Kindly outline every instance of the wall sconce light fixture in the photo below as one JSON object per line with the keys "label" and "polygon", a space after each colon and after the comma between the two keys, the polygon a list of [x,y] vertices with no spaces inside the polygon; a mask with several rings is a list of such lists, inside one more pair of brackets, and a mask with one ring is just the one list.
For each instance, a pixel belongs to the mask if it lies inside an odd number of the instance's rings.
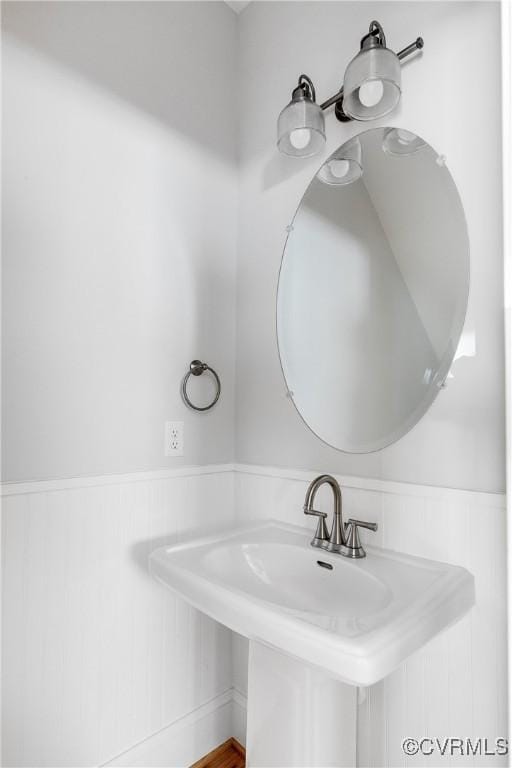
{"label": "wall sconce light fixture", "polygon": [[285,154],[297,157],[308,157],[318,153],[325,141],[325,125],[323,113],[329,107],[334,106],[337,119],[343,122],[354,120],[368,121],[385,116],[397,106],[401,93],[401,61],[423,47],[423,40],[420,36],[411,44],[396,54],[386,46],[386,37],[379,21],[372,21],[367,34],[362,39],[359,53],[348,63],[343,85],[338,92],[317,106],[314,86],[308,75],[300,75],[297,86],[292,93],[292,100],[281,112],[278,119],[278,149]]}
{"label": "wall sconce light fixture", "polygon": [[293,90],[291,102],[281,111],[278,120],[278,148],[282,153],[297,157],[308,157],[313,155],[321,149],[325,141],[325,122],[321,106],[316,104],[315,88],[310,78],[303,74],[299,78],[297,87]]}

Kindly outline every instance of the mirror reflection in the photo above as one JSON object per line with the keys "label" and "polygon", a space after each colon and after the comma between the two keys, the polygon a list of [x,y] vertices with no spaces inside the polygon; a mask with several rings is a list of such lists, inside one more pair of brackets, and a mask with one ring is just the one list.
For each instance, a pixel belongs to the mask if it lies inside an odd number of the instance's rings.
{"label": "mirror reflection", "polygon": [[373,452],[395,441],[412,428],[431,405],[443,384],[453,361],[465,317],[469,282],[469,253],[467,231],[462,205],[454,182],[442,158],[421,137],[399,128],[376,128],[352,138],[328,158],[309,185],[297,211],[284,251],[278,287],[277,328],[280,358],[290,396],[306,424],[324,441],[346,452]]}

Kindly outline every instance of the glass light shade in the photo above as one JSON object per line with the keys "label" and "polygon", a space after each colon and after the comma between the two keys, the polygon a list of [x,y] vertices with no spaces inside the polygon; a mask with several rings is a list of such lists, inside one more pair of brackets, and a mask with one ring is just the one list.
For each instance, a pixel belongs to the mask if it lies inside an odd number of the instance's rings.
{"label": "glass light shade", "polygon": [[324,183],[334,186],[342,186],[350,184],[359,179],[363,173],[361,154],[361,144],[357,137],[346,144],[337,152],[328,159],[320,169],[317,174],[318,179]]}
{"label": "glass light shade", "polygon": [[353,58],[347,67],[344,80],[343,111],[350,117],[356,120],[366,121],[379,118],[387,114],[397,106],[401,93],[401,67],[397,54],[385,47],[380,45],[374,47],[363,49]]}
{"label": "glass light shade", "polygon": [[309,157],[321,150],[325,142],[325,126],[323,112],[315,102],[307,98],[299,98],[291,101],[281,112],[278,119],[277,144],[280,152],[295,157]]}
{"label": "glass light shade", "polygon": [[391,128],[386,131],[382,144],[383,151],[392,156],[409,156],[427,147],[426,143],[414,133],[398,128]]}

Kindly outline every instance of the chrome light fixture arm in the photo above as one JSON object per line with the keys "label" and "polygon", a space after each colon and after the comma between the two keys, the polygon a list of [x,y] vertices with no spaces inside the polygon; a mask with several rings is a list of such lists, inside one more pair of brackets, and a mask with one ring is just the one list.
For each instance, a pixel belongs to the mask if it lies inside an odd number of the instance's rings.
{"label": "chrome light fixture arm", "polygon": [[292,95],[292,99],[297,100],[295,99],[305,98],[310,99],[314,102],[316,102],[316,93],[314,85],[311,79],[306,74],[301,74],[298,79],[298,83],[297,87],[293,90]]}

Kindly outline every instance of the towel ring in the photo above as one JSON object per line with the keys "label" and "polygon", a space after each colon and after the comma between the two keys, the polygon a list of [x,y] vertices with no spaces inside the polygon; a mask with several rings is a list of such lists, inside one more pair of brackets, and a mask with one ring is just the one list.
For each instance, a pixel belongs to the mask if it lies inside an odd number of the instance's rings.
{"label": "towel ring", "polygon": [[[221,383],[219,377],[213,368],[199,360],[193,360],[190,364],[189,369],[184,378],[182,384],[182,395],[185,402],[190,408],[196,411],[206,411],[212,408],[217,402],[220,396],[221,390]],[[210,371],[216,382],[217,390],[213,400],[208,406],[201,407],[194,405],[190,400],[187,393],[187,383],[191,375],[196,376],[202,375],[206,371]]]}

